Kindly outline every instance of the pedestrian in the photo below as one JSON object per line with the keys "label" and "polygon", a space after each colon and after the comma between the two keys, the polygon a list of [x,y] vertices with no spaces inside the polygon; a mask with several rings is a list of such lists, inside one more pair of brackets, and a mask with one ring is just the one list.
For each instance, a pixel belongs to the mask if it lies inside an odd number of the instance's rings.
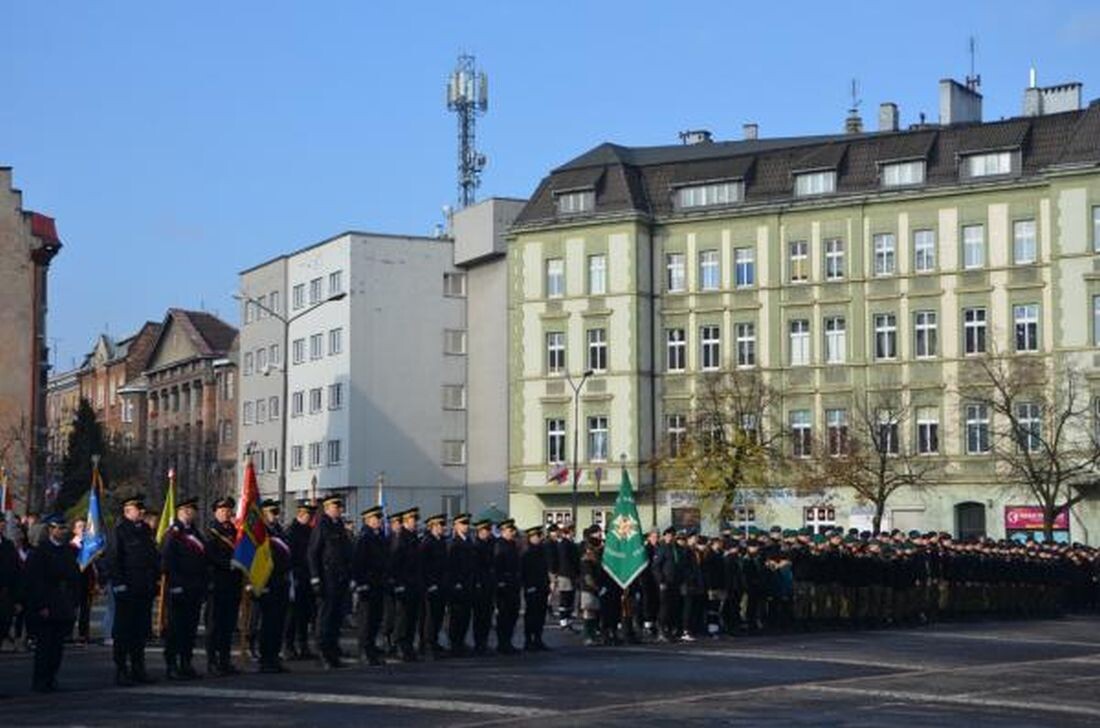
{"label": "pedestrian", "polygon": [[383,613],[383,593],[388,572],[387,555],[387,546],[382,529],[383,510],[381,506],[374,506],[361,512],[363,526],[357,541],[353,558],[352,571],[357,597],[358,648],[360,660],[374,666],[382,665],[383,661],[378,642]]}
{"label": "pedestrian", "polygon": [[[76,640],[79,644],[88,645],[90,634],[90,618],[96,586],[95,577],[95,569],[89,568],[81,571],[80,587],[74,594],[77,617],[75,622],[76,626]],[[85,519],[76,519],[73,524],[70,544],[78,556],[82,547],[86,524]]]}
{"label": "pedestrian", "polygon": [[167,679],[190,680],[199,676],[192,664],[194,643],[202,607],[208,588],[208,568],[206,546],[200,537],[196,522],[198,506],[198,498],[186,498],[176,504],[175,520],[166,532],[161,549],[162,566],[164,572],[167,619],[164,647]]}
{"label": "pedestrian", "polygon": [[152,607],[160,574],[160,562],[153,532],[144,518],[144,503],[140,497],[134,496],[123,501],[123,517],[116,526],[108,555],[110,579],[116,605],[112,636],[114,661],[116,668],[116,683],[121,686],[155,682],[147,673],[145,665],[145,646],[151,632]]}
{"label": "pedestrian", "polygon": [[58,688],[57,676],[62,661],[64,640],[71,634],[76,615],[75,604],[81,581],[75,550],[69,545],[66,523],[61,515],[53,515],[44,519],[45,531],[40,543],[28,561],[26,569],[28,625],[35,633],[35,650],[32,679],[32,689],[37,692],[53,692]]}
{"label": "pedestrian", "polygon": [[208,526],[206,550],[211,576],[211,592],[207,607],[207,627],[206,644],[208,673],[215,675],[231,675],[239,672],[232,662],[231,654],[232,642],[238,619],[243,586],[243,574],[231,564],[236,543],[237,529],[232,519],[236,501],[230,497],[223,497],[216,500],[213,505],[214,521]]}
{"label": "pedestrian", "polygon": [[339,642],[339,636],[345,614],[346,599],[351,582],[353,545],[343,520],[343,498],[338,495],[331,495],[322,502],[323,513],[311,535],[308,553],[312,587],[321,600],[319,613],[318,642],[322,664],[327,669],[337,669],[343,667]]}
{"label": "pedestrian", "polygon": [[269,674],[287,672],[280,658],[280,649],[288,613],[291,565],[291,550],[279,519],[281,509],[279,500],[265,499],[261,504],[261,510],[270,545],[272,569],[267,581],[257,598],[259,617],[259,672]]}
{"label": "pedestrian", "polygon": [[580,551],[574,537],[574,530],[572,524],[566,524],[561,527],[560,536],[557,542],[557,572],[558,611],[559,627],[564,630],[572,630],[572,622],[575,606],[580,566]]}
{"label": "pedestrian", "polygon": [[14,541],[7,536],[7,524],[4,512],[0,510],[0,653],[4,648],[5,642],[11,641],[14,650],[14,642],[11,638],[11,631],[15,615],[17,600],[17,592],[21,584],[22,571],[17,547]]}

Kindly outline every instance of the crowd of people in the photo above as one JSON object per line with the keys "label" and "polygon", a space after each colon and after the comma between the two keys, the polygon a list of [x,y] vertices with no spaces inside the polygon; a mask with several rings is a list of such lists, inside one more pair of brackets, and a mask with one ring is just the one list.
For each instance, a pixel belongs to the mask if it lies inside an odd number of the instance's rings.
{"label": "crowd of people", "polygon": [[917,625],[978,615],[1012,618],[1054,617],[1068,610],[1096,610],[1100,596],[1100,550],[1079,544],[953,539],[946,533],[785,530],[724,532],[713,537],[671,528],[644,536],[649,565],[624,590],[602,566],[603,533],[594,525],[577,537],[570,526],[531,527],[520,534],[513,520],[475,521],[469,514],[421,516],[416,508],[386,515],[380,506],[363,510],[358,531],[345,517],[342,499],[332,496],[319,503],[299,501],[290,523],[284,526],[277,501],[262,501],[271,567],[263,587],[254,590],[232,562],[237,535],[233,498],[217,499],[205,528],[200,528],[197,500],[181,500],[160,545],[140,497],[126,500],[103,557],[81,572],[76,563],[84,524],[69,525],[59,516],[21,519],[14,531],[0,523],[0,649],[25,636],[34,647],[33,689],[54,691],[65,641],[89,639],[92,598],[104,594],[107,608],[103,627],[113,650],[116,682],[123,686],[151,682],[144,655],[158,614],[166,678],[186,681],[201,676],[192,659],[200,621],[205,623],[205,673],[226,676],[240,671],[232,658],[235,634],[242,634],[262,673],[285,672],[284,660],[319,659],[327,670],[344,667],[348,655],[339,642],[342,629],[354,625],[358,659],[365,664],[518,652],[514,634],[522,618],[523,650],[546,651],[542,633],[552,609],[561,630],[581,630],[585,645],[612,645],[649,639],[667,643],[751,632]]}

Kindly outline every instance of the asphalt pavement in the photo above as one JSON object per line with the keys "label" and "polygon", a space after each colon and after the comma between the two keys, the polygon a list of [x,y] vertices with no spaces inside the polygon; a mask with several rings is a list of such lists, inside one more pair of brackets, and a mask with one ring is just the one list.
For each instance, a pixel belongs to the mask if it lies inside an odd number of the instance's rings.
{"label": "asphalt pavement", "polygon": [[[1,653],[0,663],[0,725],[144,726],[188,723],[197,726],[357,726],[616,725],[692,725],[875,726],[1100,726],[1100,617],[1067,617],[1060,620],[954,623],[911,629],[749,636],[682,644],[584,648],[575,635],[548,629],[553,652],[364,667],[325,672],[315,663],[289,662],[292,673],[260,676],[248,660],[240,661],[246,674],[125,689],[115,688],[108,646],[69,647],[60,677],[62,691],[45,697],[30,692],[30,654]],[[150,647],[148,661],[154,676],[162,675],[159,648]]]}

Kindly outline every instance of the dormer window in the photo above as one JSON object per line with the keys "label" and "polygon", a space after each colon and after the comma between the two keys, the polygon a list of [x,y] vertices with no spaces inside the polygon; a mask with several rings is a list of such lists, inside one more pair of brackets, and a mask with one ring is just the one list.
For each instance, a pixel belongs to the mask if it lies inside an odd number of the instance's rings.
{"label": "dormer window", "polygon": [[981,177],[1010,174],[1012,170],[1012,152],[1007,151],[985,153],[966,155],[962,160],[962,172],[965,177]]}
{"label": "dormer window", "polygon": [[557,197],[557,210],[559,214],[568,215],[586,213],[593,211],[595,200],[595,194],[594,190],[579,190],[575,191],[561,193]]}
{"label": "dormer window", "polygon": [[682,209],[705,207],[732,204],[743,200],[743,183],[739,181],[728,181],[687,186],[679,188],[677,192],[677,199],[678,207]]}
{"label": "dormer window", "polygon": [[925,180],[925,163],[922,159],[912,161],[884,163],[881,168],[881,183],[883,187],[897,187],[921,185]]}
{"label": "dormer window", "polygon": [[799,197],[821,195],[835,192],[836,184],[836,170],[831,170],[814,172],[800,173],[795,175],[795,196]]}

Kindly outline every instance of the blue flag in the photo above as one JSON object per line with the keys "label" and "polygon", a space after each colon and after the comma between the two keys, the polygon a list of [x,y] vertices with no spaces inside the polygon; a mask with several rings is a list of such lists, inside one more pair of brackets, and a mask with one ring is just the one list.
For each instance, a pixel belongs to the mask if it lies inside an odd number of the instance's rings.
{"label": "blue flag", "polygon": [[100,493],[102,486],[98,465],[93,465],[93,480],[89,496],[88,515],[86,521],[86,525],[78,555],[78,564],[81,571],[86,570],[106,549],[106,541],[100,505]]}

